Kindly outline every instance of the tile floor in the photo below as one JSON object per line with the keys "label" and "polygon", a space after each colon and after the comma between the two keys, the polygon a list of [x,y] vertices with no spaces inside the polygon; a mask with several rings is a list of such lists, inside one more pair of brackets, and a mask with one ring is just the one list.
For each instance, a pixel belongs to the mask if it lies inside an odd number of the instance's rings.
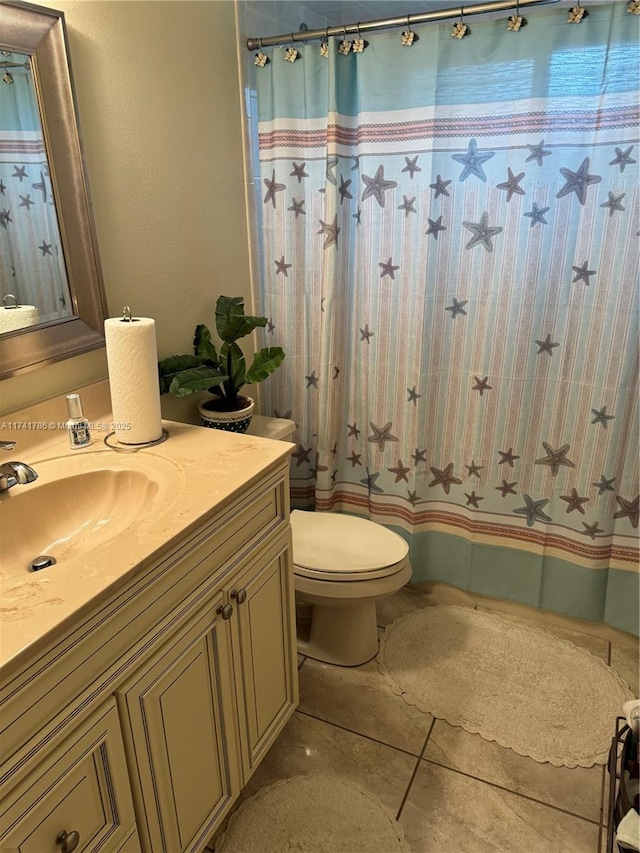
{"label": "tile floor", "polygon": [[[375,660],[356,668],[333,667],[299,655],[300,705],[242,794],[240,803],[264,786],[298,774],[329,773],[351,780],[373,793],[396,814],[414,853],[602,853],[606,850],[607,772],[603,767],[569,769],[536,762],[407,706],[401,699],[380,690],[381,679]],[[400,615],[432,604],[460,604],[499,612],[507,618],[534,624],[587,649],[615,668],[638,696],[638,639],[610,628],[532,609],[526,606],[472,595],[442,584],[423,584],[405,588],[378,606],[378,623],[381,630]],[[246,853],[273,853],[265,842],[264,850]]]}

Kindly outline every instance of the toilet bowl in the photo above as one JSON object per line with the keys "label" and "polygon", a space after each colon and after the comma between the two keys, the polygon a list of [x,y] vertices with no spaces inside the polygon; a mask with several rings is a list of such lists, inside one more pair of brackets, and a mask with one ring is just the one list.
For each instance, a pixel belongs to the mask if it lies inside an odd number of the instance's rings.
{"label": "toilet bowl", "polygon": [[312,606],[309,639],[298,637],[298,652],[318,660],[344,666],[356,666],[373,658],[378,652],[378,636],[375,602],[396,592],[411,579],[411,571],[407,543],[399,535],[372,521],[349,515],[293,510],[291,514],[293,541],[294,583],[296,597]]}
{"label": "toilet bowl", "polygon": [[[375,602],[395,593],[411,579],[411,567],[408,555],[408,545],[402,537],[377,523],[351,515],[293,510],[290,516],[293,538],[294,585],[296,598],[311,606],[311,621],[308,639],[298,634],[298,652],[321,661],[344,666],[357,666],[375,657],[378,650],[378,635]],[[296,425],[292,420],[254,416],[247,433],[280,440],[291,440]]]}

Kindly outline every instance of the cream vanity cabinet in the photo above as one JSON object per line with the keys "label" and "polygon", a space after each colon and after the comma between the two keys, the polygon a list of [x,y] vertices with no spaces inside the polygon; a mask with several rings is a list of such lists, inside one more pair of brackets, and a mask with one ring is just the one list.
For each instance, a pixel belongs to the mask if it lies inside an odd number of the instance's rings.
{"label": "cream vanity cabinet", "polygon": [[282,463],[225,506],[161,559],[138,571],[104,602],[89,609],[78,622],[2,678],[0,850],[27,853],[69,853],[73,851],[142,851],[146,853],[201,852],[297,705],[297,675],[287,469]]}

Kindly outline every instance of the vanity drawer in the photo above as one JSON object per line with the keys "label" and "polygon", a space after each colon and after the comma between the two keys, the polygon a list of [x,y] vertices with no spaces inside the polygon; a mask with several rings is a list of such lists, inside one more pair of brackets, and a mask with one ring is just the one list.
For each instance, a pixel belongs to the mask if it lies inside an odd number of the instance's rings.
{"label": "vanity drawer", "polygon": [[[79,853],[108,849],[135,851],[139,842],[132,835],[135,819],[116,704],[112,698],[97,715],[93,715],[56,749],[39,764],[46,766],[45,772],[33,772],[25,778],[15,792],[17,798],[0,814],[0,852],[5,853],[59,853],[65,849]],[[67,832],[66,840],[60,837],[62,832]]]}
{"label": "vanity drawer", "polygon": [[281,480],[275,487],[270,485],[254,494],[252,500],[243,503],[235,508],[224,520],[219,529],[209,540],[208,547],[215,546],[211,555],[215,560],[215,565],[221,565],[235,555],[239,557],[245,553],[250,545],[254,545],[256,541],[265,537],[285,522],[283,484]]}

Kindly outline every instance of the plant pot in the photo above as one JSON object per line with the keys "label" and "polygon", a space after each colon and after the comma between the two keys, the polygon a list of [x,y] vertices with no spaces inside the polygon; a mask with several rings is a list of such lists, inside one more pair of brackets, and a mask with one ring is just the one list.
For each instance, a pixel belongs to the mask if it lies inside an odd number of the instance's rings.
{"label": "plant pot", "polygon": [[213,395],[199,403],[198,408],[202,425],[208,428],[219,429],[239,433],[246,432],[250,424],[255,404],[253,399],[245,396],[238,399],[247,403],[244,407],[236,410],[226,411],[218,408],[223,401]]}

